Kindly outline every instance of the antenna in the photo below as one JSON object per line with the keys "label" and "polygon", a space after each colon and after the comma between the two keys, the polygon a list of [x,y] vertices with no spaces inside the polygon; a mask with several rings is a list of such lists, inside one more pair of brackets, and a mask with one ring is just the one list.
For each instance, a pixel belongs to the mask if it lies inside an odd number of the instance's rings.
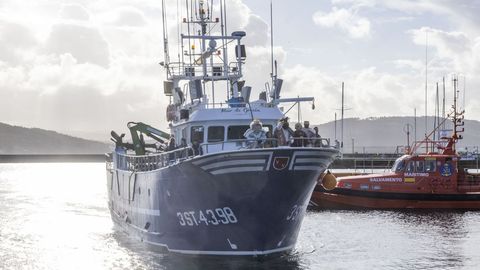
{"label": "antenna", "polygon": [[[443,81],[443,98],[442,102],[443,100],[442,109],[442,120],[445,119],[445,91],[445,77],[444,75],[442,79]],[[443,131],[445,128],[445,122],[442,127]]]}
{"label": "antenna", "polygon": [[[168,37],[168,30],[166,16],[165,0],[162,0],[162,16],[163,30],[164,50],[164,62],[167,68],[170,62],[169,60],[169,56]],[[168,67],[167,69],[167,77],[168,75]]]}
{"label": "antenna", "polygon": [[[428,89],[427,91],[428,71],[428,29],[426,29],[425,32],[425,42],[426,40],[425,47],[425,141],[427,138],[427,134],[428,122],[427,117],[428,119],[428,111],[427,104],[428,106],[427,100],[428,96],[427,95]],[[426,152],[428,152],[428,144],[426,144]]]}
{"label": "antenna", "polygon": [[[226,11],[224,10],[225,6],[226,5],[224,0],[220,0],[220,12],[221,20],[220,18],[221,24],[221,35],[224,36],[226,35]],[[225,45],[226,45],[226,41],[223,37],[222,39],[222,43],[223,57],[224,58],[223,63],[223,68],[224,76],[228,76],[228,51]],[[224,84],[226,85],[227,99],[230,99],[230,90],[229,92],[230,84],[228,83]]]}
{"label": "antenna", "polygon": [[[452,137],[456,139],[457,137],[458,139],[457,132],[457,115],[458,117],[457,110],[457,102],[458,90],[457,85],[458,81],[458,77],[454,75],[453,80],[454,99],[453,110],[453,131],[454,133]],[[455,145],[452,146],[455,147]],[[456,150],[454,149],[453,149],[454,151]]]}
{"label": "antenna", "polygon": [[[435,114],[434,127],[432,128],[436,129],[438,126],[439,128],[440,118],[440,109],[439,111],[440,106],[439,101],[439,86],[437,81],[436,86],[436,92],[435,99],[436,97],[435,108]],[[434,142],[436,139],[436,138],[440,139],[440,131],[438,128],[437,133],[434,133],[433,138]]]}
{"label": "antenna", "polygon": [[271,0],[270,5],[270,17],[271,35],[270,43],[271,47],[271,70],[272,86],[276,85],[275,84],[274,75],[274,61],[273,42],[273,21],[273,1]]}
{"label": "antenna", "polygon": [[[298,102],[297,105],[297,122],[300,123],[301,121],[301,111],[300,102]],[[299,96],[296,97],[299,98]]]}
{"label": "antenna", "polygon": [[414,108],[414,145],[417,141],[417,119],[416,108]]}
{"label": "antenna", "polygon": [[335,115],[334,128],[334,136],[336,142],[337,139],[337,114],[335,111]]}
{"label": "antenna", "polygon": [[341,116],[341,148],[343,149],[344,130],[344,82],[342,82],[342,99]]}
{"label": "antenna", "polygon": [[[335,109],[341,111],[340,135],[340,140],[341,138],[340,145],[340,146],[343,150],[344,127],[344,111],[349,110],[351,110],[351,108],[345,108],[344,86],[344,82],[342,82],[342,90],[341,103],[342,105],[340,109]],[[335,137],[337,137],[336,134],[337,114],[335,112]]]}
{"label": "antenna", "polygon": [[466,77],[464,74],[464,83],[463,87],[464,85],[463,94],[463,100],[462,109],[465,109],[465,105],[466,91]]}

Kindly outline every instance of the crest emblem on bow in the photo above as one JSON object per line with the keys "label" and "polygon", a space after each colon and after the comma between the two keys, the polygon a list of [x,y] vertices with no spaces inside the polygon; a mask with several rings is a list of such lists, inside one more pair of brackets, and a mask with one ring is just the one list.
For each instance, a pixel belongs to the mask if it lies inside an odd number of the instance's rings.
{"label": "crest emblem on bow", "polygon": [[289,160],[289,157],[275,157],[273,164],[273,168],[277,170],[282,170],[286,168],[288,164]]}

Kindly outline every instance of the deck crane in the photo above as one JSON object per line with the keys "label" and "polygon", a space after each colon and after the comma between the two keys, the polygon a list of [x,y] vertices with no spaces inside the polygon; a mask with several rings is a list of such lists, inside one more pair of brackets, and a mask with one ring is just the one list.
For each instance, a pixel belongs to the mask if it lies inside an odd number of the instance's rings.
{"label": "deck crane", "polygon": [[164,132],[142,122],[128,122],[127,126],[130,131],[132,139],[132,143],[123,142],[123,138],[125,134],[118,135],[115,131],[111,131],[111,140],[115,143],[117,147],[123,147],[127,149],[134,150],[136,155],[146,155],[146,148],[153,148],[157,149],[156,144],[147,144],[145,143],[143,135],[147,136],[162,144],[165,144],[165,138],[166,140],[170,139],[170,134]]}

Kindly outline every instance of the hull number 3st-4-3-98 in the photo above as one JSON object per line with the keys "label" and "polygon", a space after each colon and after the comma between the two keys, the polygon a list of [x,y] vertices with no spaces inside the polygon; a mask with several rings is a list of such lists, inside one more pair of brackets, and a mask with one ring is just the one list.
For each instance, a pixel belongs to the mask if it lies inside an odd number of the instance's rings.
{"label": "hull number 3st-4-3-98", "polygon": [[230,207],[219,208],[202,210],[197,210],[182,212],[177,212],[178,221],[181,226],[188,226],[213,225],[230,224],[237,223],[238,220],[233,211]]}

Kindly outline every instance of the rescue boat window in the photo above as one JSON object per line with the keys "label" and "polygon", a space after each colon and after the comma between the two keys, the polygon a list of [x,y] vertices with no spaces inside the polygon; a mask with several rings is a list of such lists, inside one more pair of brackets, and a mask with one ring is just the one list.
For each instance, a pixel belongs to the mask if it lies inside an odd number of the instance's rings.
{"label": "rescue boat window", "polygon": [[204,127],[202,126],[192,126],[191,129],[191,142],[197,141],[199,143],[203,143],[204,139]]}
{"label": "rescue boat window", "polygon": [[425,166],[426,172],[435,172],[436,170],[436,160],[430,160],[425,162]]}
{"label": "rescue boat window", "polygon": [[415,161],[411,161],[409,162],[408,162],[406,170],[408,172],[414,172],[415,170]]}
{"label": "rescue boat window", "polygon": [[248,125],[241,125],[239,126],[229,126],[228,128],[227,135],[227,139],[230,140],[245,139],[244,136],[243,136],[246,130],[250,128],[249,127]]}
{"label": "rescue boat window", "polygon": [[224,140],[224,135],[225,131],[224,126],[212,126],[208,127],[208,137],[207,141],[210,142],[220,142]]}
{"label": "rescue boat window", "polygon": [[392,168],[392,171],[396,172],[400,172],[404,170],[405,166],[405,161],[403,160],[397,160],[394,164]]}
{"label": "rescue boat window", "polygon": [[424,172],[425,170],[424,163],[423,159],[422,161],[416,161],[416,172]]}

